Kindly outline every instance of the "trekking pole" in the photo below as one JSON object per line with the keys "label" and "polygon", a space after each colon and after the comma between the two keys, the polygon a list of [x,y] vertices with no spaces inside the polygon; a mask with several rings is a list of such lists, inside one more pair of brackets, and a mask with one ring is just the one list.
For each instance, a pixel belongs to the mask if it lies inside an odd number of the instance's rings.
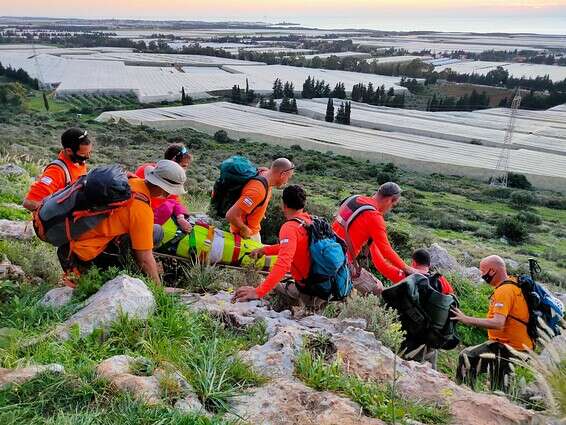
{"label": "trekking pole", "polygon": [[536,259],[533,258],[529,258],[528,261],[530,274],[533,281],[535,280],[535,274],[540,274],[541,272],[541,268],[539,264]]}

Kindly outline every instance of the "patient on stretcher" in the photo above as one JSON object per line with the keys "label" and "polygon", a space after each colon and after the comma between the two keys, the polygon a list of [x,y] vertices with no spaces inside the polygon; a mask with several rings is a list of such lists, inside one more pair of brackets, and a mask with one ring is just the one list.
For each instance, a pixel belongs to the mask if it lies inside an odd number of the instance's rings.
{"label": "patient on stretcher", "polygon": [[248,255],[251,252],[264,246],[252,240],[243,239],[239,236],[217,228],[203,220],[190,217],[187,221],[191,222],[190,233],[182,230],[174,213],[174,204],[163,203],[160,207],[155,210],[155,223],[160,225],[164,233],[156,245],[155,252],[186,258],[198,258],[213,264],[217,264],[246,267],[253,267],[259,270],[270,271],[276,260],[277,256],[265,256],[255,260]]}

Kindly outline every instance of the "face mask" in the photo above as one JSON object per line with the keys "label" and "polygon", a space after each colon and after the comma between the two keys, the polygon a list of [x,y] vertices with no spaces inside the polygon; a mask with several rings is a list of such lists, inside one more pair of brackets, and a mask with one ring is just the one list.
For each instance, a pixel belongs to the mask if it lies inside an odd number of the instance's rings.
{"label": "face mask", "polygon": [[484,281],[489,284],[491,283],[494,278],[496,274],[496,272],[490,273],[491,272],[491,268],[490,271],[486,272],[485,274],[481,276]]}
{"label": "face mask", "polygon": [[74,163],[76,163],[80,165],[84,165],[89,158],[87,157],[82,156],[75,153],[73,153],[70,159]]}

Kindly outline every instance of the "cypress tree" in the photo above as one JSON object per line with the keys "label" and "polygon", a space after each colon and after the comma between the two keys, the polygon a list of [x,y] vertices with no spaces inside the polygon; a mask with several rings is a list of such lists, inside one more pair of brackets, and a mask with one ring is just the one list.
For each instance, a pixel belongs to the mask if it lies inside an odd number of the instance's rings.
{"label": "cypress tree", "polygon": [[336,114],[335,121],[337,123],[341,124],[345,124],[345,106],[343,102],[342,102]]}
{"label": "cypress tree", "polygon": [[273,110],[277,110],[277,105],[273,97],[270,97],[270,98],[267,104],[267,109]]}
{"label": "cypress tree", "polygon": [[308,77],[303,84],[302,97],[306,99],[310,99],[313,98],[312,83],[311,77],[309,75]]}
{"label": "cypress tree", "polygon": [[349,125],[350,125],[351,119],[351,102],[346,102],[345,109],[344,124]]}
{"label": "cypress tree", "polygon": [[284,96],[279,106],[279,112],[285,113],[289,113],[291,108],[291,105],[288,97]]}
{"label": "cypress tree", "polygon": [[298,114],[298,111],[297,102],[295,98],[292,98],[290,109],[290,113]]}
{"label": "cypress tree", "polygon": [[242,103],[241,92],[240,88],[238,85],[234,85],[232,89],[231,100],[234,103]]}
{"label": "cypress tree", "polygon": [[295,97],[294,91],[294,87],[293,83],[287,82],[286,82],[283,88],[283,95],[284,97],[293,98]]}
{"label": "cypress tree", "polygon": [[334,120],[334,109],[333,100],[334,99],[330,98],[328,100],[326,112],[325,121],[328,122],[333,122]]}

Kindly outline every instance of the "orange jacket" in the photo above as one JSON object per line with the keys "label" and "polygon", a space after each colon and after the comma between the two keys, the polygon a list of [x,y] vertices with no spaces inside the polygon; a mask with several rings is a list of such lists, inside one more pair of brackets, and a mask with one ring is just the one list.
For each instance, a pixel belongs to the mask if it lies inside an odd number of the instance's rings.
{"label": "orange jacket", "polygon": [[[371,242],[370,249],[371,258],[378,271],[390,280],[396,282],[402,279],[404,275],[399,275],[399,271],[408,266],[405,263],[394,250],[391,246],[388,239],[387,234],[386,224],[382,214],[377,209],[377,204],[374,198],[359,196],[358,202],[373,206],[377,210],[367,210],[360,213],[350,225],[348,231],[354,252],[354,258],[358,256],[365,245]],[[337,236],[346,242],[346,236],[344,228],[339,222],[335,220],[332,227]],[[353,258],[348,251],[349,262],[353,262]]]}
{"label": "orange jacket", "polygon": [[[265,246],[264,251],[265,255],[277,255],[277,260],[273,268],[267,277],[256,290],[257,296],[261,298],[271,291],[289,271],[295,281],[300,282],[308,278],[311,265],[311,259],[309,249],[309,237],[307,229],[297,221],[290,220],[283,224],[280,230],[279,236],[280,244],[269,246]],[[295,216],[308,224],[312,223],[312,219],[308,213],[304,212]]]}
{"label": "orange jacket", "polygon": [[[44,170],[41,176],[32,184],[25,198],[31,201],[40,202],[47,197],[61,189],[67,185],[65,172],[60,166],[49,164]],[[64,162],[70,174],[70,184],[74,183],[80,177],[87,173],[87,165],[85,164],[81,165],[70,161],[64,154],[62,150],[58,156],[58,159]]]}

